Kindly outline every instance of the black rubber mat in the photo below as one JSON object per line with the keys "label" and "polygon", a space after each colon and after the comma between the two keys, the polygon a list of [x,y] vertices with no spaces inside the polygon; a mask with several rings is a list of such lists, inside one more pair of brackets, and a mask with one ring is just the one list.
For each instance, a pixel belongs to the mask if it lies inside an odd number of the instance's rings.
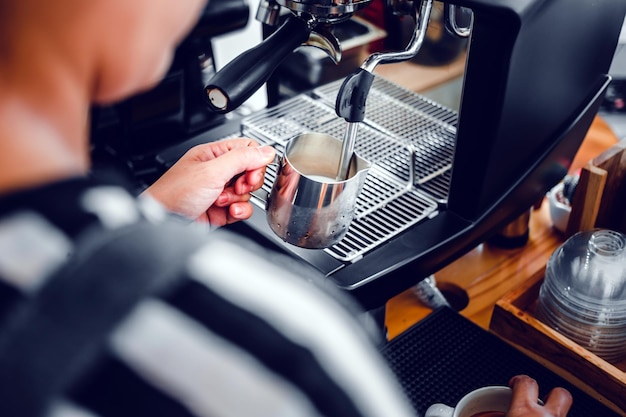
{"label": "black rubber mat", "polygon": [[619,415],[592,398],[537,362],[507,344],[494,335],[476,325],[451,309],[445,307],[437,310],[381,348],[383,353],[396,373],[407,395],[410,399],[419,415],[422,415],[431,404],[438,403],[453,405],[464,395],[471,390],[488,385],[506,385],[511,377],[518,374],[526,374],[538,381],[540,388],[540,397],[544,397],[552,387],[560,386],[566,388],[573,394],[574,403],[567,417],[611,417]]}

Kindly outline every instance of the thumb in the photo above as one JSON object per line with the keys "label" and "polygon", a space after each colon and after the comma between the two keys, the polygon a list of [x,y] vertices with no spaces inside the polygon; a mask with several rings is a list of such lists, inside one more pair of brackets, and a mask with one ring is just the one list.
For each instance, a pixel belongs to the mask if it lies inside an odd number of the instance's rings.
{"label": "thumb", "polygon": [[273,161],[276,151],[270,146],[258,146],[256,147],[238,147],[231,150],[210,161],[211,169],[215,176],[219,178],[224,184],[237,174],[262,168]]}

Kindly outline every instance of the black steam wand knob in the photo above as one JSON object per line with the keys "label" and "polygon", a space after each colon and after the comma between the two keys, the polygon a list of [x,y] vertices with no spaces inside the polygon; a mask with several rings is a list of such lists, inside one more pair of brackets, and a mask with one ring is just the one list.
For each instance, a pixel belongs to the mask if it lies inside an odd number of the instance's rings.
{"label": "black steam wand knob", "polygon": [[227,113],[237,108],[257,91],[269,78],[278,65],[292,52],[299,46],[307,41],[315,23],[312,19],[308,21],[291,14],[285,21],[272,35],[255,47],[241,54],[230,62],[214,75],[205,88],[209,107],[219,113]]}
{"label": "black steam wand knob", "polygon": [[336,179],[342,181],[348,179],[350,164],[354,151],[358,127],[358,123],[363,121],[365,117],[366,103],[368,94],[374,79],[374,74],[360,67],[357,71],[347,77],[342,84],[337,96],[335,108],[337,116],[344,118],[348,122],[343,140],[339,165]]}

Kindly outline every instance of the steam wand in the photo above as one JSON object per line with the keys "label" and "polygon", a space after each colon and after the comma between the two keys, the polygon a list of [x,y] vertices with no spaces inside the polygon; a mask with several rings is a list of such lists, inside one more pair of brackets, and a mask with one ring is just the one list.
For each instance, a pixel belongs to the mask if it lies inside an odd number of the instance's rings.
{"label": "steam wand", "polygon": [[424,40],[434,0],[422,0],[419,11],[414,7],[416,26],[412,38],[404,51],[382,53],[378,52],[371,54],[357,70],[345,79],[337,95],[335,110],[337,115],[348,121],[343,141],[340,160],[336,180],[344,180],[348,178],[350,165],[355,145],[358,128],[358,123],[364,121],[366,99],[374,79],[373,71],[378,64],[402,62],[413,58],[420,50]]}

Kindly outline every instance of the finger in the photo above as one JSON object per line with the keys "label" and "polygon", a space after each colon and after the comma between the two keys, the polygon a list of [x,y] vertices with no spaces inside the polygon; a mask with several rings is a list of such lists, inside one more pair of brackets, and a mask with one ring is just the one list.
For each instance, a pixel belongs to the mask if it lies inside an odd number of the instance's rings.
{"label": "finger", "polygon": [[512,405],[531,404],[536,404],[538,399],[539,389],[537,382],[532,378],[526,375],[516,375],[509,381],[509,385],[512,389],[513,392],[512,397]]}
{"label": "finger", "polygon": [[252,171],[264,168],[267,164],[273,162],[275,151],[271,146],[264,146],[262,147],[247,147],[235,148],[211,161],[210,167],[206,168],[211,170],[211,174],[215,176],[215,180],[218,180],[225,184],[231,180],[235,176],[243,172]]}
{"label": "finger", "polygon": [[230,151],[237,148],[253,147],[257,147],[260,145],[255,141],[248,138],[233,138],[196,145],[188,151],[188,156],[203,162],[214,159],[229,152]]}
{"label": "finger", "polygon": [[572,404],[573,400],[571,393],[567,390],[560,387],[558,387],[551,390],[546,399],[544,407],[552,413],[556,417],[565,417],[567,414]]}
{"label": "finger", "polygon": [[234,185],[234,189],[235,193],[240,194],[245,194],[249,193],[258,189],[263,185],[265,177],[265,167],[255,170],[249,171],[237,179]]}
{"label": "finger", "polygon": [[234,192],[232,188],[228,188],[223,190],[214,203],[215,206],[220,207],[226,207],[232,204],[239,202],[248,202],[251,198],[249,193],[243,194],[239,194]]}
{"label": "finger", "polygon": [[236,221],[240,221],[249,219],[252,215],[254,210],[251,204],[247,202],[238,202],[230,205],[228,212],[229,216],[228,221],[229,224]]}
{"label": "finger", "polygon": [[210,224],[215,227],[220,227],[229,224],[248,219],[252,216],[254,209],[251,203],[244,202],[238,202],[223,208],[212,206],[206,212],[207,217]]}
{"label": "finger", "polygon": [[226,139],[216,142],[218,149],[225,153],[226,153],[236,148],[249,147],[260,147],[259,143],[254,140],[250,138],[244,137],[234,138]]}

